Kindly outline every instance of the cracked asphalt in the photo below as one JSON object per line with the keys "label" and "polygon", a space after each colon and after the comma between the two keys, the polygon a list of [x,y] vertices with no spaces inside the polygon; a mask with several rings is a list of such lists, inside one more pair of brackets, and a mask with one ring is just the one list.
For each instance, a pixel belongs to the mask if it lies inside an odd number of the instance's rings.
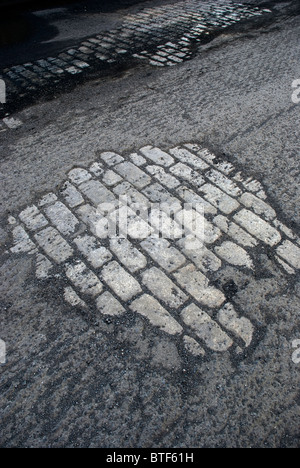
{"label": "cracked asphalt", "polygon": [[[156,67],[143,60],[102,77],[96,74],[67,92],[59,92],[49,100],[41,100],[9,115],[9,120],[1,122],[0,253],[1,294],[0,337],[6,344],[5,363],[0,365],[0,447],[201,448],[299,448],[299,439],[299,255],[299,104],[293,101],[292,83],[300,78],[299,55],[299,13],[292,3],[269,2],[267,7],[277,12],[271,21],[251,22],[224,30],[206,43],[199,42],[191,58],[171,67]],[[132,242],[140,265],[115,244],[105,243],[104,267],[89,249],[79,252],[84,236],[95,236],[95,224],[86,206],[99,203],[98,195],[132,193],[156,199],[158,182],[166,187],[169,196],[183,199],[182,187],[206,204],[205,219],[215,237],[206,244],[210,262],[204,263],[172,241],[177,265],[166,264],[166,254],[157,257],[150,239]],[[58,235],[77,251],[68,257],[68,246],[59,251]],[[81,276],[78,261],[90,263],[91,273]],[[202,291],[195,277],[209,280],[211,287]],[[233,306],[239,318],[223,310],[225,301]],[[229,240],[236,245],[234,255],[227,249]],[[86,283],[92,272],[98,278]],[[155,273],[163,279],[158,286]],[[54,265],[53,273],[47,261]]]}

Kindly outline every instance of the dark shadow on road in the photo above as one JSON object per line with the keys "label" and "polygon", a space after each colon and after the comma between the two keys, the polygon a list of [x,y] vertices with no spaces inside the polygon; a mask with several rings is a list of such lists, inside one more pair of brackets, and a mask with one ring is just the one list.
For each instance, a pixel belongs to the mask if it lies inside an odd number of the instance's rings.
{"label": "dark shadow on road", "polygon": [[25,62],[32,60],[36,53],[43,54],[44,50],[45,50],[42,44],[44,41],[48,41],[56,37],[58,33],[58,29],[43,18],[36,18],[33,14],[26,12],[13,14],[6,13],[0,20],[0,64],[2,68],[16,64],[21,57]]}
{"label": "dark shadow on road", "polygon": [[10,11],[30,11],[41,10],[64,7],[70,7],[79,12],[81,11],[100,12],[112,12],[116,10],[130,7],[137,4],[147,2],[147,0],[90,0],[75,2],[71,0],[52,0],[40,1],[34,0],[30,1],[24,0],[0,0],[0,6],[3,10]]}
{"label": "dark shadow on road", "polygon": [[[0,68],[8,67],[21,63],[29,62],[49,56],[74,45],[86,37],[99,33],[103,30],[114,29],[120,25],[124,14],[129,11],[133,11],[150,5],[171,3],[171,0],[91,0],[74,2],[66,0],[27,1],[23,0],[0,0]],[[9,4],[11,8],[3,8],[4,4]],[[179,0],[173,0],[173,3]]]}

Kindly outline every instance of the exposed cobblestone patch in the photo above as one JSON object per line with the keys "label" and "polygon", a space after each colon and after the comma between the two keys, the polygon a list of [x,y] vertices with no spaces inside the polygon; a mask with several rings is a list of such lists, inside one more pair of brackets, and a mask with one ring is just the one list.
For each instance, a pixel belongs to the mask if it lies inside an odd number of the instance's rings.
{"label": "exposed cobblestone patch", "polygon": [[[150,325],[171,336],[176,336],[184,350],[200,359],[209,351],[222,352],[235,349],[238,353],[252,344],[256,325],[241,313],[216,284],[216,274],[230,266],[251,275],[256,272],[257,258],[263,248],[273,252],[273,256],[283,274],[293,275],[300,269],[300,241],[296,234],[283,224],[269,203],[262,185],[252,178],[246,178],[231,164],[218,158],[207,150],[194,143],[166,151],[148,146],[128,157],[111,152],[102,153],[89,169],[73,168],[57,193],[48,193],[13,217],[9,216],[8,223],[12,238],[9,254],[34,256],[36,260],[36,277],[41,281],[53,278],[62,281],[65,301],[73,307],[78,307],[112,319],[134,313],[138,314]],[[129,201],[128,218],[129,228],[126,237],[122,231],[107,239],[102,237],[107,217],[115,214],[120,195]],[[194,203],[197,209],[194,213],[204,226],[204,237],[196,244],[182,233],[182,223],[192,223],[191,213],[186,208],[185,202]],[[173,182],[169,187],[153,181],[158,175],[166,180],[169,176]],[[162,204],[163,211],[159,212],[153,202]],[[178,171],[178,165],[184,165],[184,170]]]}
{"label": "exposed cobblestone patch", "polygon": [[[175,4],[146,8],[139,13],[126,16],[121,27],[115,30],[90,37],[74,48],[64,50],[56,56],[6,68],[0,71],[0,77],[6,82],[7,96],[7,105],[0,105],[0,116],[19,103],[33,98],[50,94],[61,86],[67,86],[89,75],[131,62],[145,61],[154,66],[174,66],[193,57],[198,44],[207,42],[208,38],[239,22],[271,14],[270,10],[249,5],[237,4],[229,0],[215,0],[207,2],[196,0],[185,0]],[[0,126],[0,131],[4,131],[8,128],[17,128],[21,123],[13,119],[6,118]]]}

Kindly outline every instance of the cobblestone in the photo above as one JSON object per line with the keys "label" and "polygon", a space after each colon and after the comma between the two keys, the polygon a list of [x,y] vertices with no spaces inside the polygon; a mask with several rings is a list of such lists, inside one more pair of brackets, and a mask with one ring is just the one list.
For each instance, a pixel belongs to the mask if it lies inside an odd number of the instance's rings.
{"label": "cobblestone", "polygon": [[72,287],[66,287],[64,291],[64,297],[65,301],[72,305],[73,307],[77,307],[86,308],[86,304],[85,303],[76,293]]}
{"label": "cobblestone", "polygon": [[12,233],[14,245],[10,250],[13,253],[29,252],[34,250],[35,249],[35,245],[34,244],[29,237],[29,236],[25,230],[20,226],[16,226],[13,230]]}
{"label": "cobblestone", "polygon": [[136,153],[134,153],[130,155],[131,162],[137,166],[139,167],[145,165],[147,162],[145,158],[144,158],[140,155]]}
{"label": "cobblestone", "polygon": [[108,285],[115,293],[118,296],[124,301],[128,301],[138,294],[142,292],[142,290],[138,282],[121,267],[117,262],[113,261],[103,268],[102,272],[102,276],[104,280]]}
{"label": "cobblestone", "polygon": [[121,181],[122,181],[122,178],[119,176],[113,171],[109,170],[110,171],[106,171],[103,175],[103,177],[102,179],[103,183],[110,187],[115,185]]}
{"label": "cobblestone", "polygon": [[84,199],[80,193],[71,183],[67,182],[66,182],[61,191],[62,196],[64,197],[65,201],[69,206],[70,208],[74,208],[84,203]]}
{"label": "cobblestone", "polygon": [[205,352],[204,350],[199,344],[196,340],[191,337],[186,335],[183,339],[185,348],[187,349],[187,351],[196,357],[205,356]]}
{"label": "cobblestone", "polygon": [[253,209],[253,210],[256,214],[261,215],[268,221],[270,221],[276,218],[276,214],[275,210],[274,210],[262,200],[249,193],[246,193],[241,196],[240,201],[242,204],[248,208]]}
{"label": "cobblestone", "polygon": [[189,209],[185,208],[179,211],[175,214],[175,218],[179,224],[184,226],[187,234],[195,234],[200,241],[208,244],[212,244],[220,238],[221,234],[220,229],[208,221],[206,219],[204,216],[194,209]]}
{"label": "cobblestone", "polygon": [[163,168],[159,166],[147,166],[146,169],[154,178],[164,186],[170,189],[174,189],[178,187],[180,183],[176,178],[169,174],[165,172]]}
{"label": "cobblestone", "polygon": [[177,192],[179,196],[183,199],[185,203],[188,203],[193,204],[193,207],[198,210],[199,209],[201,213],[208,214],[216,215],[218,212],[216,208],[197,194],[195,192],[184,186],[182,186],[178,188]]}
{"label": "cobblestone", "polygon": [[234,168],[231,163],[230,163],[226,161],[219,161],[213,153],[206,149],[204,149],[197,144],[186,144],[184,146],[195,153],[195,154],[206,162],[226,175],[229,175],[234,169]]}
{"label": "cobblestone", "polygon": [[143,282],[152,293],[163,302],[172,308],[178,309],[181,306],[186,302],[188,298],[160,269],[154,267],[151,269],[146,271],[143,275]]}
{"label": "cobblestone", "polygon": [[260,240],[269,245],[273,247],[280,242],[281,236],[279,232],[273,227],[253,213],[248,210],[244,209],[234,216],[235,221],[239,224],[251,234]]}
{"label": "cobblestone", "polygon": [[239,244],[245,247],[253,247],[257,245],[258,241],[252,236],[243,229],[233,222],[228,220],[225,216],[219,215],[214,218],[213,222],[225,233]]}
{"label": "cobblestone", "polygon": [[70,180],[76,185],[79,185],[90,180],[92,176],[89,173],[89,172],[84,169],[80,168],[76,168],[72,170],[71,170],[68,175]]}
{"label": "cobblestone", "polygon": [[140,152],[147,158],[157,165],[167,167],[171,166],[174,162],[174,159],[167,153],[163,151],[158,148],[154,148],[149,146],[141,149]]}
{"label": "cobblestone", "polygon": [[157,209],[153,208],[149,217],[151,226],[153,227],[153,237],[161,237],[171,239],[176,239],[181,238],[183,234],[183,230],[180,224],[173,220],[170,215],[165,213],[162,209],[158,208]]}
{"label": "cobblestone", "polygon": [[130,207],[134,206],[138,207],[138,206],[150,208],[150,202],[147,197],[146,197],[141,193],[134,188],[130,183],[126,182],[120,184],[112,190],[116,196],[122,197],[126,197],[127,202]]}
{"label": "cobblestone", "polygon": [[210,250],[205,247],[204,244],[200,245],[195,249],[193,239],[191,246],[187,239],[181,239],[178,243],[185,255],[199,268],[201,272],[205,273],[214,272],[218,271],[221,268],[222,264],[221,260]]}
{"label": "cobblestone", "polygon": [[36,277],[41,280],[45,280],[50,276],[50,272],[53,268],[53,264],[43,255],[39,253],[38,252],[36,259]]}
{"label": "cobblestone", "polygon": [[223,242],[220,246],[215,247],[215,251],[219,257],[225,260],[229,263],[236,266],[245,267],[252,269],[253,268],[253,264],[252,260],[246,251],[242,248],[231,241]]}
{"label": "cobblestone", "polygon": [[122,163],[124,160],[125,159],[121,156],[113,152],[104,152],[106,153],[102,153],[100,157],[106,164],[110,166],[114,166],[119,163]]}
{"label": "cobblestone", "polygon": [[96,238],[91,236],[86,235],[82,237],[77,237],[74,241],[76,245],[80,251],[86,258],[89,263],[96,269],[100,268],[112,258],[112,254],[104,247],[100,244]]}
{"label": "cobblestone", "polygon": [[80,190],[96,207],[101,204],[113,202],[115,201],[115,197],[102,183],[97,180],[90,180],[80,185]]}
{"label": "cobblestone", "polygon": [[[255,273],[255,257],[262,244],[274,249],[274,257],[283,274],[294,275],[300,268],[300,252],[298,237],[278,219],[273,208],[257,195],[264,190],[260,183],[237,172],[232,164],[217,159],[212,153],[196,144],[186,144],[186,151],[179,147],[168,152],[148,147],[130,155],[131,163],[122,156],[112,152],[98,153],[100,160],[91,164],[89,169],[75,168],[68,173],[68,180],[63,183],[59,193],[68,206],[61,202],[54,193],[46,193],[35,205],[31,204],[15,216],[9,215],[8,222],[12,237],[11,254],[17,255],[26,253],[36,258],[35,273],[39,282],[54,278],[63,282],[65,301],[73,307],[89,309],[94,301],[95,310],[104,316],[121,317],[129,310],[147,319],[147,323],[170,335],[180,335],[181,344],[187,352],[200,359],[206,355],[206,348],[220,353],[232,349],[235,343],[237,353],[252,343],[255,329],[249,319],[239,314],[232,303],[227,300],[224,292],[215,286],[216,275],[227,265],[238,270]],[[109,233],[106,220],[116,218],[120,195],[128,205],[122,205],[118,216],[126,219],[125,231]],[[180,183],[179,168],[183,168],[193,177],[203,177],[203,184],[192,189]],[[158,176],[174,182],[163,186],[152,180]],[[193,229],[197,219],[203,229],[202,236]],[[147,165],[150,159],[155,165],[146,166],[150,176],[139,168]]]}
{"label": "cobblestone", "polygon": [[53,193],[49,193],[42,197],[38,204],[39,207],[42,207],[55,202],[56,200],[57,202],[57,196]]}
{"label": "cobblestone", "polygon": [[81,293],[95,297],[101,293],[103,289],[102,283],[101,283],[96,275],[91,271],[87,267],[83,262],[77,262],[76,264],[68,265],[66,268],[66,275],[69,280],[74,284],[74,286],[78,288]]}
{"label": "cobblestone", "polygon": [[48,225],[48,221],[46,219],[41,213],[36,206],[31,206],[20,213],[19,217],[21,221],[23,221],[27,228],[33,231],[39,230],[40,229]]}
{"label": "cobblestone", "polygon": [[172,174],[179,178],[179,180],[183,180],[188,182],[192,185],[197,187],[198,188],[200,187],[205,183],[205,179],[192,169],[188,166],[182,163],[178,163],[178,164],[172,167],[171,170]]}
{"label": "cobblestone", "polygon": [[107,291],[98,297],[98,298],[96,302],[97,307],[100,313],[104,315],[115,316],[122,316],[125,311],[124,307],[112,296],[112,294]]}
{"label": "cobblestone", "polygon": [[170,153],[173,155],[183,163],[186,164],[190,165],[195,169],[203,170],[208,169],[209,165],[199,158],[187,150],[183,148],[178,147],[170,150]]}
{"label": "cobblestone", "polygon": [[133,164],[129,162],[124,162],[119,165],[115,166],[115,170],[124,178],[130,183],[134,185],[137,189],[142,189],[144,188],[151,183],[151,178],[141,170]]}
{"label": "cobblestone", "polygon": [[148,319],[150,323],[154,326],[159,328],[163,331],[171,335],[181,334],[183,330],[182,326],[172,317],[172,315],[165,310],[156,299],[149,295],[143,295],[142,297],[134,301],[130,307],[133,311],[139,314]]}
{"label": "cobblestone", "polygon": [[233,197],[237,197],[238,196],[242,193],[240,188],[236,186],[236,185],[232,180],[227,178],[226,176],[221,174],[220,172],[215,170],[210,170],[206,175],[210,181],[217,185],[221,189],[228,194]]}
{"label": "cobblestone", "polygon": [[198,337],[205,342],[206,346],[214,351],[220,352],[224,352],[232,346],[233,342],[226,333],[222,331],[222,330],[217,323],[213,321],[209,315],[197,307],[197,306],[193,304],[184,309],[181,315],[183,320],[187,326],[191,327]]}
{"label": "cobblestone", "polygon": [[224,326],[228,330],[229,330],[237,336],[243,340],[246,347],[250,346],[251,342],[252,342],[254,330],[253,326],[249,320],[245,317],[239,318],[237,313],[232,305],[233,304],[227,304],[218,312],[218,320],[220,324]]}
{"label": "cobblestone", "polygon": [[111,239],[110,244],[110,248],[115,255],[117,256],[120,261],[127,269],[133,273],[145,268],[147,264],[147,260],[145,256],[140,252],[126,239]]}
{"label": "cobblestone", "polygon": [[143,190],[143,194],[153,203],[157,203],[161,204],[161,208],[166,208],[168,213],[171,211],[174,212],[181,210],[181,203],[177,198],[170,194],[170,192],[164,188],[164,187],[157,183],[156,183],[149,186]]}
{"label": "cobblestone", "polygon": [[76,212],[78,217],[88,226],[92,233],[92,234],[96,235],[97,233],[97,226],[102,222],[103,218],[102,214],[97,209],[91,205],[87,204],[86,204],[79,207]]}
{"label": "cobblestone", "polygon": [[300,249],[290,241],[288,240],[284,242],[277,248],[277,252],[280,257],[284,260],[288,262],[291,266],[297,269],[300,269]]}
{"label": "cobblestone", "polygon": [[58,263],[63,263],[73,255],[73,249],[69,245],[60,235],[57,230],[51,227],[49,227],[34,235],[36,240],[39,245],[45,252],[48,256]]}
{"label": "cobblestone", "polygon": [[174,273],[174,276],[179,284],[197,301],[201,304],[207,306],[211,308],[217,308],[221,306],[225,301],[225,297],[223,293],[215,288],[209,285],[209,281],[207,277],[199,271],[198,271],[194,265],[191,264]]}
{"label": "cobblestone", "polygon": [[121,231],[121,236],[127,238],[127,235],[133,239],[144,239],[155,235],[155,229],[148,223],[148,219],[146,220],[143,219],[142,216],[136,214],[136,211],[134,211],[129,208],[125,208],[123,216],[121,215],[124,220],[125,218],[125,229]]}
{"label": "cobblestone", "polygon": [[90,167],[90,172],[92,172],[96,177],[100,177],[104,173],[104,169],[102,164],[98,162],[94,162]]}
{"label": "cobblestone", "polygon": [[[146,61],[153,66],[175,66],[186,60],[192,59],[196,52],[196,45],[206,43],[208,38],[219,33],[230,26],[246,19],[250,20],[256,17],[271,15],[272,11],[249,5],[235,4],[229,0],[217,0],[209,6],[198,0],[179,1],[174,5],[146,8],[140,13],[126,16],[121,27],[89,38],[73,48],[69,48],[55,56],[1,70],[0,72],[7,84],[9,106],[16,105],[16,97],[21,95],[23,100],[33,99],[36,95],[41,96],[51,94],[59,85],[64,86],[69,84],[73,79],[82,80],[89,76],[94,76],[95,72],[109,72],[112,66],[119,66],[132,61]],[[219,5],[220,10],[216,12],[215,3]],[[0,106],[0,110],[5,114],[4,106]]]}
{"label": "cobblestone", "polygon": [[78,220],[72,213],[64,204],[60,202],[56,202],[56,203],[45,208],[45,212],[47,216],[58,230],[64,235],[68,235],[75,232],[78,226],[79,222]]}
{"label": "cobblestone", "polygon": [[238,202],[234,199],[226,194],[221,190],[215,186],[210,184],[206,184],[201,187],[201,191],[204,195],[205,199],[214,206],[218,208],[221,212],[228,215],[235,211],[240,206]]}
{"label": "cobblestone", "polygon": [[154,238],[145,240],[141,244],[142,248],[150,255],[152,259],[158,263],[163,269],[169,273],[173,272],[182,266],[186,263],[186,258],[180,252],[180,251],[173,247],[171,245],[166,239],[152,239]]}

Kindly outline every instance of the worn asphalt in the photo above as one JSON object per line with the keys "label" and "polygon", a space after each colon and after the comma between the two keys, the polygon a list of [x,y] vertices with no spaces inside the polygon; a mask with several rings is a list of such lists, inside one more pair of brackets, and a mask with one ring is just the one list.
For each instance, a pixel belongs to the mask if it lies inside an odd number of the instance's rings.
{"label": "worn asphalt", "polygon": [[141,316],[128,311],[127,316],[108,318],[95,311],[71,306],[64,299],[65,278],[37,279],[34,256],[12,252],[13,240],[9,221],[27,207],[37,204],[47,192],[58,194],[70,171],[76,167],[89,168],[103,152],[112,151],[126,157],[149,145],[165,150],[187,143],[197,143],[241,171],[244,177],[252,177],[260,182],[279,220],[294,233],[297,245],[300,223],[299,200],[299,105],[293,99],[292,83],[300,77],[299,56],[300,18],[298,13],[286,14],[287,3],[273,2],[279,13],[273,22],[226,30],[206,44],[199,44],[192,59],[172,67],[158,68],[143,62],[105,77],[94,77],[67,93],[59,93],[51,100],[36,103],[10,116],[20,123],[15,129],[1,123],[0,190],[0,212],[1,296],[0,337],[6,344],[6,362],[0,366],[0,447],[7,447],[205,448],[226,447],[299,448],[300,382],[299,361],[295,344],[300,338],[299,300],[300,296],[299,269],[290,274],[277,263],[273,246],[268,246],[255,251],[255,272],[227,263],[210,278],[254,326],[255,332],[250,346],[240,354],[232,350],[217,353],[207,349],[205,356],[195,357],[184,350],[178,339],[154,327]]}

